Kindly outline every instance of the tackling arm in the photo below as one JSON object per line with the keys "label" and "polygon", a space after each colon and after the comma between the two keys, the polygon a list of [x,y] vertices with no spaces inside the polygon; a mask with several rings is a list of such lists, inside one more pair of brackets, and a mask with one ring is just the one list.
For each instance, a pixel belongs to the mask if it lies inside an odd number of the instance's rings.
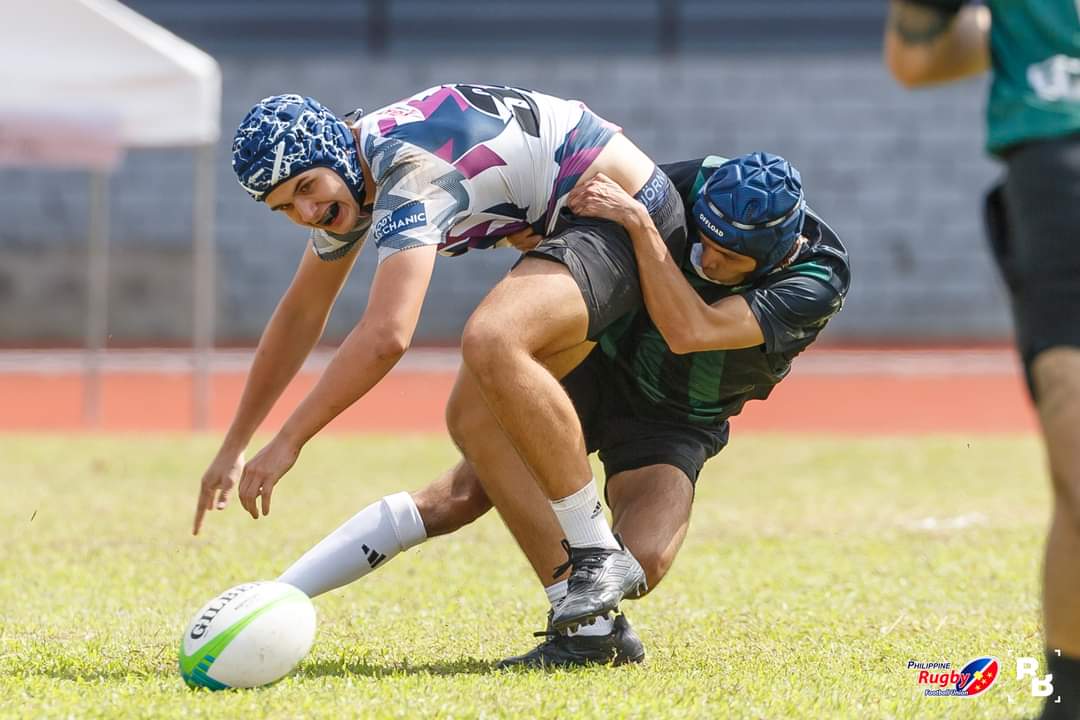
{"label": "tackling arm", "polygon": [[620,223],[629,233],[638,264],[643,297],[650,316],[672,352],[679,354],[701,351],[752,347],[764,343],[762,330],[746,301],[737,295],[725,298],[712,305],[706,304],[686,280],[673,258],[644,206],[601,172],[577,186],[568,194],[567,203],[576,214],[597,217]]}
{"label": "tackling arm", "polygon": [[705,302],[685,279],[670,254],[644,206],[635,202],[635,209],[628,208],[623,224],[630,235],[638,262],[644,300],[650,316],[673,353],[682,354],[703,351],[752,347],[764,343],[762,330],[745,299],[737,295],[724,298],[712,305]]}
{"label": "tackling arm", "polygon": [[884,61],[894,78],[905,87],[913,88],[960,79],[986,71],[990,67],[989,36],[991,17],[989,9],[980,5],[962,5],[962,0],[891,0],[884,40]]}

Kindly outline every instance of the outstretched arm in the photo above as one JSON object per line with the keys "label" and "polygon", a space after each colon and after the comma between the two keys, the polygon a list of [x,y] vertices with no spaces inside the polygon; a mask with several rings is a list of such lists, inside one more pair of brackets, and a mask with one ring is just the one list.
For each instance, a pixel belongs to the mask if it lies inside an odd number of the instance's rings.
{"label": "outstretched arm", "polygon": [[202,477],[192,534],[198,534],[206,511],[225,508],[231,488],[238,482],[243,463],[243,453],[253,434],[299,369],[323,332],[328,315],[355,260],[357,253],[331,264],[320,260],[311,251],[305,251],[292,282],[280,301],[262,335],[237,408],[219,451]]}
{"label": "outstretched arm", "polygon": [[394,254],[379,265],[375,275],[364,315],[339,348],[318,382],[287,420],[272,441],[245,466],[240,485],[240,503],[255,518],[259,517],[258,497],[262,497],[261,510],[264,515],[269,513],[272,489],[278,480],[291,468],[304,444],[335,417],[370,390],[397,362],[411,343],[433,268],[436,251],[435,246],[424,246]]}
{"label": "outstretched arm", "polygon": [[891,0],[884,41],[884,57],[886,65],[896,80],[906,87],[913,88],[960,79],[983,72],[990,67],[989,34],[991,19],[989,8],[979,5],[962,6],[962,0]]}
{"label": "outstretched arm", "polygon": [[672,351],[679,354],[708,350],[733,349],[755,346],[765,342],[760,326],[744,299],[737,295],[725,298],[712,305],[706,303],[686,280],[652,221],[645,207],[603,174],[599,174],[572,190],[567,201],[572,210],[579,215],[604,218],[618,223],[625,228],[630,236],[638,263],[644,301],[651,318]]}

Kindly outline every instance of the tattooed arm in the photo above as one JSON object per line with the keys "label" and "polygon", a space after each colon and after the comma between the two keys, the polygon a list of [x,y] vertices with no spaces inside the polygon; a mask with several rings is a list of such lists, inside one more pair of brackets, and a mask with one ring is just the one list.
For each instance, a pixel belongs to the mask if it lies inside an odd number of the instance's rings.
{"label": "tattooed arm", "polygon": [[990,64],[989,43],[990,11],[982,5],[964,5],[946,0],[890,0],[890,9],[885,31],[884,48],[885,63],[895,79],[904,86],[912,88],[964,78],[987,70]]}

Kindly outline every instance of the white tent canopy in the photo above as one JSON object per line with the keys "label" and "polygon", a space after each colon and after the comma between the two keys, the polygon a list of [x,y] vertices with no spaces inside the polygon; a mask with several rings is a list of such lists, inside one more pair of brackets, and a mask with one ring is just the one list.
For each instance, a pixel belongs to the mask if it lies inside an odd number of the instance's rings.
{"label": "white tent canopy", "polygon": [[216,142],[220,133],[221,76],[215,59],[114,0],[8,0],[0,30],[0,85],[3,89],[3,113],[79,115],[116,122],[121,143],[130,147],[196,146]]}
{"label": "white tent canopy", "polygon": [[197,351],[194,414],[196,426],[206,424],[209,403],[208,356],[213,336],[213,151],[220,134],[221,73],[217,62],[210,56],[114,0],[6,0],[0,32],[0,166],[65,167],[92,170],[87,336],[88,360],[86,413],[91,422],[99,418],[100,355],[106,339],[108,205],[105,172],[115,165],[124,147],[196,147],[193,238],[194,252],[194,343]]}

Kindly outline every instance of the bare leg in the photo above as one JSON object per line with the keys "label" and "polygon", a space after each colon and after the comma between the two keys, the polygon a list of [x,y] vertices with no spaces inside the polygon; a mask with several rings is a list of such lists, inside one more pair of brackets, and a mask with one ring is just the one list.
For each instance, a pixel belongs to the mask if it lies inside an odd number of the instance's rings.
{"label": "bare leg", "polygon": [[693,487],[683,471],[671,465],[659,464],[619,473],[608,479],[607,492],[614,516],[614,527],[645,571],[648,579],[648,591],[653,590],[670,568],[686,536],[693,497]]}
{"label": "bare leg", "polygon": [[[490,493],[486,492],[472,465],[464,459],[429,485],[413,493],[398,493],[376,502],[361,510],[289,567],[279,579],[294,585],[313,597],[358,580],[404,550],[431,537],[452,532],[477,519],[497,503],[505,521],[544,587],[553,585],[552,571],[565,557],[559,544],[563,534],[548,502],[534,482],[528,481],[529,473],[488,410],[475,385],[463,369],[446,412],[451,434],[487,479]],[[545,359],[549,370],[560,377],[583,360],[592,347],[587,343]]]}
{"label": "bare leg", "polygon": [[452,468],[425,487],[410,494],[421,516],[428,538],[451,533],[472,522],[490,510],[492,505],[473,469],[466,461],[461,460]]}
{"label": "bare leg", "polygon": [[468,321],[462,339],[463,359],[492,413],[549,499],[561,499],[574,493],[593,480],[587,460],[581,426],[571,401],[562,386],[539,360],[584,343],[588,326],[588,311],[576,282],[564,265],[529,256],[493,289]]}
{"label": "bare leg", "polygon": [[588,309],[576,282],[565,265],[527,256],[483,301],[467,324],[462,338],[463,359],[494,417],[548,499],[570,548],[571,571],[564,599],[553,609],[552,626],[557,630],[577,628],[580,624],[616,609],[621,598],[643,592],[646,585],[646,574],[630,552],[621,547],[602,512],[587,457],[581,425],[571,401],[561,385],[539,360],[583,344],[588,333]]}
{"label": "bare leg", "polygon": [[1057,649],[1074,658],[1080,658],[1080,564],[1075,560],[1080,554],[1080,348],[1055,348],[1039,354],[1034,363],[1033,374],[1039,397],[1038,410],[1046,444],[1054,492],[1054,510],[1047,544],[1044,571],[1044,617],[1047,647]]}
{"label": "bare leg", "polygon": [[[475,470],[487,496],[494,505],[525,555],[542,585],[549,587],[555,580],[551,571],[567,558],[559,544],[563,534],[547,499],[536,484],[529,480],[530,473],[489,410],[471,373],[463,366],[457,379],[447,407],[447,422],[451,436]],[[545,364],[552,377],[561,377],[580,362],[593,346],[587,343],[546,359]]]}

